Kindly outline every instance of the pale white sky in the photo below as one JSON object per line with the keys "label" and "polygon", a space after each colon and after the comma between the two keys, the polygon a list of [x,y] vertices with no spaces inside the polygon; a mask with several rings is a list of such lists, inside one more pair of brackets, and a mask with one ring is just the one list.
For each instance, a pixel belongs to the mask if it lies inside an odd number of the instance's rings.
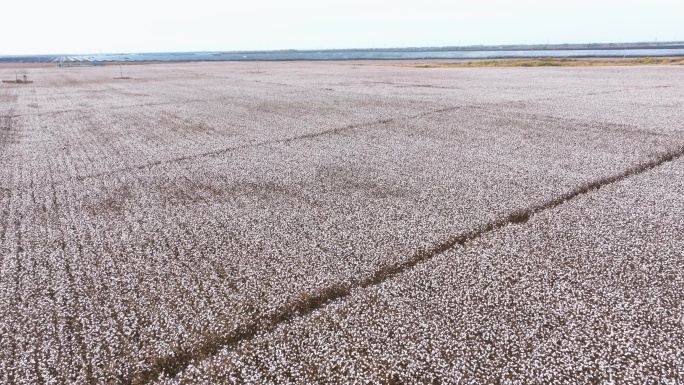
{"label": "pale white sky", "polygon": [[0,54],[30,54],[186,51],[392,47],[491,44],[615,42],[684,40],[684,0],[621,0],[581,0],[561,1],[521,0],[516,2],[491,0],[465,1],[417,0],[348,0],[338,1],[306,0],[277,1],[273,0],[228,1],[204,0],[183,1],[109,0],[6,0],[0,8]]}

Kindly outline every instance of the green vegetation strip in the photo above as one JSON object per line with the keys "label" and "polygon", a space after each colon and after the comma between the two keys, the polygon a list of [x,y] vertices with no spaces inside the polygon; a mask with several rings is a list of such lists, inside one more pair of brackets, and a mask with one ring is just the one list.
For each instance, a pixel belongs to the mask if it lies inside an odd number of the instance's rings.
{"label": "green vegetation strip", "polygon": [[560,58],[516,59],[478,60],[450,63],[398,64],[398,66],[421,68],[454,68],[477,67],[544,67],[548,66],[567,67],[617,66],[658,65],[684,65],[684,58],[655,58],[648,57],[644,58],[622,59],[576,59]]}

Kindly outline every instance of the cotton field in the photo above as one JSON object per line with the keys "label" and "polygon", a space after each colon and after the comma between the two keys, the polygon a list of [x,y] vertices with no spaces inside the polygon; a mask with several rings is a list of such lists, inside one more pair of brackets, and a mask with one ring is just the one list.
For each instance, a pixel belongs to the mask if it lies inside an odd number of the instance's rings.
{"label": "cotton field", "polygon": [[[681,383],[684,379],[684,85],[679,67],[523,68],[405,68],[343,62],[263,62],[259,73],[252,62],[130,65],[121,80],[116,67],[28,68],[33,84],[0,86],[0,384],[376,383]],[[16,68],[3,66],[0,78],[12,77]]]}

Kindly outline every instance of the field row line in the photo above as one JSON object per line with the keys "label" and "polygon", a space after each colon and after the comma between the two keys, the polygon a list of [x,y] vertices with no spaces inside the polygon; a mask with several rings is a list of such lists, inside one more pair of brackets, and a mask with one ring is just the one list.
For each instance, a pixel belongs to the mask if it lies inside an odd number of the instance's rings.
{"label": "field row line", "polygon": [[522,209],[514,210],[504,217],[492,221],[476,229],[452,237],[429,248],[420,250],[404,261],[384,266],[369,276],[352,279],[347,283],[340,283],[322,289],[317,292],[303,296],[296,301],[284,305],[274,313],[262,315],[230,332],[208,336],[204,344],[177,353],[173,356],[159,357],[148,370],[136,373],[125,381],[126,384],[136,384],[147,383],[157,380],[161,375],[174,377],[192,364],[210,358],[225,349],[234,349],[241,343],[249,341],[260,335],[270,332],[282,324],[297,318],[305,317],[335,301],[349,297],[356,290],[360,290],[379,285],[441,254],[460,246],[467,246],[468,242],[474,240],[505,226],[513,224],[524,224],[534,215],[556,208],[580,196],[596,191],[601,188],[643,173],[669,162],[684,157],[684,146],[658,155],[650,160],[628,168],[622,172],[586,183],[568,192],[548,201]]}

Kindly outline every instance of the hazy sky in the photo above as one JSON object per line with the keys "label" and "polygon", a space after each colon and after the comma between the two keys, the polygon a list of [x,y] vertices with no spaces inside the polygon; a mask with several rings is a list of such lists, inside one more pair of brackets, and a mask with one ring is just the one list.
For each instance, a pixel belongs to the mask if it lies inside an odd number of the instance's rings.
{"label": "hazy sky", "polygon": [[78,0],[6,0],[0,8],[0,54],[83,53],[275,49],[299,49],[494,44],[611,42],[684,40],[684,0],[603,1],[599,0],[543,1],[539,0],[501,1],[490,0],[464,1],[413,0],[407,1],[344,0],[340,1],[308,0],[276,1],[272,0],[228,1],[172,1],[120,0],[116,1]]}

